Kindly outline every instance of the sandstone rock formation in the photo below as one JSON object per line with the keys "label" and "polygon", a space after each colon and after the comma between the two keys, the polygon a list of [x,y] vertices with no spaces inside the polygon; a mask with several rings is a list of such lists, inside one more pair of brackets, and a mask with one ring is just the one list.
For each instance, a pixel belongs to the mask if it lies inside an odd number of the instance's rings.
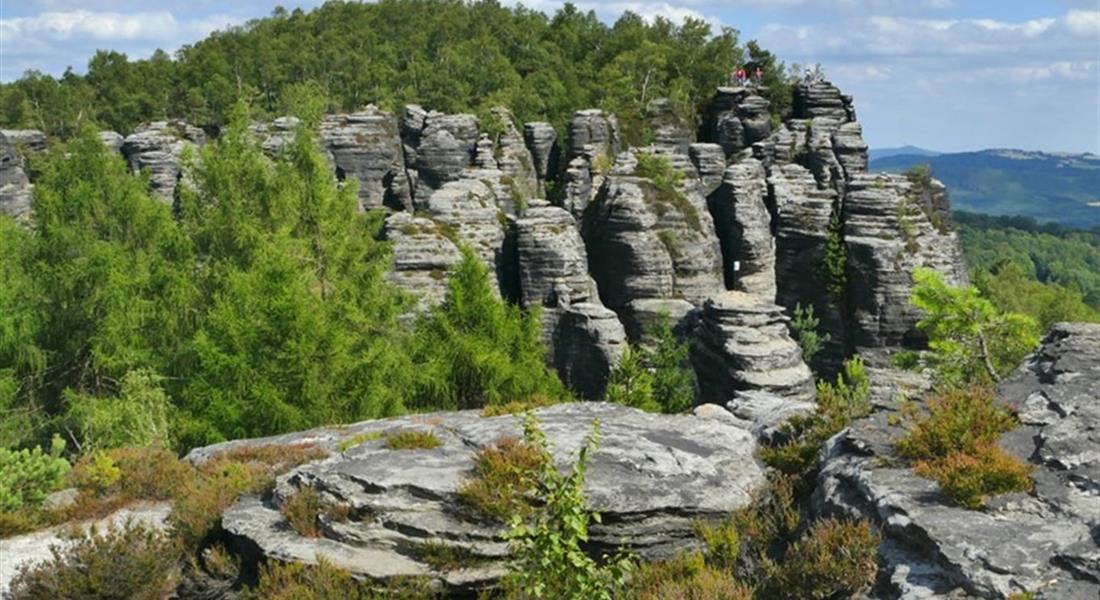
{"label": "sandstone rock formation", "polygon": [[[280,477],[271,497],[245,497],[223,514],[223,527],[257,558],[314,563],[320,556],[364,579],[383,580],[406,575],[427,576],[451,592],[471,592],[489,585],[502,574],[507,545],[502,536],[507,526],[466,506],[456,492],[470,476],[476,451],[505,437],[521,435],[519,416],[482,418],[477,410],[406,417],[303,432],[259,440],[237,441],[194,450],[187,456],[196,463],[234,446],[309,442],[330,450],[332,457],[300,467]],[[613,553],[623,548],[646,558],[661,558],[695,546],[695,521],[720,519],[749,501],[750,492],[763,482],[763,473],[751,456],[755,446],[751,434],[726,421],[690,416],[655,415],[602,402],[557,405],[536,411],[556,461],[564,466],[576,452],[595,418],[601,422],[601,441],[587,472],[586,495],[590,508],[601,513],[604,521],[590,528],[591,551]],[[346,507],[347,521],[322,516],[322,538],[306,538],[289,528],[279,509],[295,492],[309,485],[330,505]],[[432,450],[389,450],[382,436],[407,428],[433,431],[443,444]],[[444,545],[467,557],[467,567],[443,571],[432,568],[421,555],[429,544]],[[358,439],[361,443],[340,452],[340,442]]]}
{"label": "sandstone rock formation", "polygon": [[320,141],[330,155],[339,180],[355,180],[358,184],[360,210],[369,210],[387,206],[398,209],[411,208],[411,187],[405,171],[405,163],[398,119],[372,105],[360,112],[327,116],[321,124]]}
{"label": "sandstone rock formation", "polygon": [[734,400],[736,391],[763,391],[784,399],[804,402],[813,400],[815,394],[812,374],[802,359],[800,347],[788,334],[788,320],[781,307],[744,292],[730,291],[707,300],[703,307],[702,317],[691,346],[691,360],[698,378],[700,401],[724,405]]}
{"label": "sandstone rock formation", "polygon": [[868,518],[881,529],[884,538],[878,554],[883,568],[874,598],[904,599],[960,597],[1001,598],[1029,591],[1035,598],[1064,600],[1094,598],[1100,595],[1100,456],[1098,385],[1100,379],[1100,324],[1056,324],[1039,350],[998,388],[998,399],[1018,412],[1021,424],[1001,438],[1001,446],[1034,466],[1035,491],[994,497],[981,512],[950,505],[935,482],[916,476],[910,468],[892,462],[892,445],[900,431],[889,423],[897,404],[857,422],[828,443],[813,505],[817,514]]}
{"label": "sandstone rock formation", "polygon": [[137,128],[134,133],[126,137],[121,147],[121,151],[135,172],[144,171],[148,172],[153,193],[169,204],[174,203],[175,189],[181,175],[180,159],[184,149],[189,146],[200,146],[205,143],[206,137],[203,131],[182,121],[174,120],[147,123]]}
{"label": "sandstone rock formation", "polygon": [[771,127],[769,102],[749,89],[740,87],[725,87],[719,88],[706,113],[700,135],[701,140],[720,144],[727,156],[731,156],[767,137]]}
{"label": "sandstone rock formation", "polygon": [[454,233],[448,226],[427,217],[418,217],[406,212],[398,212],[388,217],[384,225],[383,238],[393,243],[394,266],[389,276],[390,281],[415,296],[420,311],[442,302],[446,294],[448,276],[451,268],[461,260],[461,253],[453,239]]}
{"label": "sandstone rock formation", "polygon": [[24,219],[29,217],[31,212],[32,192],[32,186],[24,169],[24,163],[19,144],[18,138],[8,137],[9,131],[0,131],[0,213],[5,213],[18,219]]}

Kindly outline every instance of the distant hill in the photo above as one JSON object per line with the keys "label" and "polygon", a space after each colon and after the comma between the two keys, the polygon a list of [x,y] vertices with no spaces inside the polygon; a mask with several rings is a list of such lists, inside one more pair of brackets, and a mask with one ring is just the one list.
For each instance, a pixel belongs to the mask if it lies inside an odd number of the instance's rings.
{"label": "distant hill", "polygon": [[899,172],[924,163],[931,165],[934,176],[944,182],[950,190],[953,208],[992,215],[1019,215],[1032,217],[1041,222],[1055,222],[1069,227],[1088,228],[1100,225],[1100,156],[1092,154],[1047,153],[1005,149],[993,149],[974,152],[952,153],[929,156],[905,154],[874,158],[870,164],[871,170]]}
{"label": "distant hill", "polygon": [[871,161],[901,155],[924,157],[940,156],[943,153],[910,145],[891,148],[873,148],[869,150],[869,157]]}

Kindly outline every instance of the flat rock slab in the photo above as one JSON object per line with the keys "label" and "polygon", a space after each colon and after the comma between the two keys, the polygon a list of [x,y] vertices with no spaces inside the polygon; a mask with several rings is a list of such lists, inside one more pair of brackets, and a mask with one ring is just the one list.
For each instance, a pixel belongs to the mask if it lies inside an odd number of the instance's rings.
{"label": "flat rock slab", "polygon": [[0,540],[0,598],[9,598],[9,587],[13,578],[21,568],[49,560],[52,556],[51,548],[56,547],[62,548],[69,545],[73,529],[86,530],[93,528],[98,532],[102,532],[111,527],[119,527],[128,522],[139,523],[152,529],[161,530],[166,528],[170,507],[166,502],[153,504],[138,504],[121,509],[104,518],[77,523],[68,523],[14,537]]}
{"label": "flat rock slab", "polygon": [[[507,526],[477,513],[460,502],[456,492],[471,477],[475,453],[502,438],[522,435],[522,416],[514,415],[486,418],[475,410],[393,418],[255,440],[231,442],[193,451],[188,458],[199,462],[235,446],[250,445],[313,443],[332,452],[329,458],[302,466],[280,477],[272,495],[244,498],[224,514],[223,527],[261,555],[279,560],[313,563],[321,556],[361,577],[380,581],[397,576],[429,576],[441,587],[454,591],[482,589],[502,575],[508,547],[502,538]],[[656,415],[612,404],[595,402],[557,405],[535,411],[559,467],[570,465],[596,418],[600,424],[600,442],[587,474],[586,495],[590,508],[602,514],[602,524],[592,524],[590,550],[597,555],[622,549],[650,559],[664,557],[697,545],[693,532],[696,519],[715,520],[748,503],[752,492],[764,482],[763,471],[753,458],[756,444],[751,433],[730,422],[687,415]],[[321,519],[322,538],[306,538],[289,527],[279,507],[304,485],[319,491],[326,504],[344,506],[352,517],[344,520]],[[432,430],[443,444],[435,449],[393,450],[386,447],[385,433],[405,429]],[[434,569],[421,558],[425,544],[448,546],[465,556],[465,567],[447,571]]]}

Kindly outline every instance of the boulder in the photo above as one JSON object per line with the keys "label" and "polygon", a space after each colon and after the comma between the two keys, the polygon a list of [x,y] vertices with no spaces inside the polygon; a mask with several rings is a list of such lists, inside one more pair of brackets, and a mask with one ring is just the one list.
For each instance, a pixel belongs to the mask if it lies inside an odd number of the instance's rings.
{"label": "boulder", "polygon": [[620,362],[627,347],[627,338],[622,324],[615,313],[597,302],[582,302],[552,309],[556,320],[550,345],[553,363],[562,382],[581,397],[590,400],[602,399],[611,373]]}
{"label": "boulder", "polygon": [[1100,597],[1100,451],[1100,437],[1096,425],[1100,420],[1100,324],[1056,324],[1039,349],[1016,373],[998,387],[997,399],[1019,412],[1020,426],[1001,437],[1000,447],[1033,465],[1034,491],[991,498],[983,510],[968,510],[951,504],[933,481],[919,477],[895,460],[891,449],[900,429],[889,424],[892,410],[884,410],[855,423],[827,444],[812,506],[817,515],[870,519],[884,537],[879,550],[880,582],[870,597],[885,599],[912,599],[956,597],[1002,598],[1027,592],[1046,600],[1074,600]]}
{"label": "boulder", "polygon": [[[425,576],[448,592],[471,594],[494,584],[504,571],[506,525],[476,512],[461,501],[456,493],[471,476],[475,452],[503,438],[521,435],[521,416],[482,417],[479,410],[403,417],[314,430],[257,440],[236,441],[191,451],[187,458],[198,463],[225,449],[250,445],[312,442],[330,450],[331,457],[301,466],[278,478],[274,493],[267,497],[246,496],[226,511],[222,519],[223,528],[254,554],[245,558],[314,563],[321,557],[365,580],[386,580],[403,576]],[[536,410],[555,460],[563,467],[573,460],[595,418],[600,422],[600,444],[590,460],[585,489],[587,505],[602,515],[602,523],[592,523],[588,550],[596,555],[626,550],[648,559],[664,558],[699,545],[694,533],[697,520],[717,520],[749,502],[751,493],[764,482],[763,472],[753,458],[755,443],[750,433],[722,420],[684,415],[656,415],[608,403],[574,403]],[[279,508],[306,485],[319,492],[325,503],[346,509],[325,514],[349,514],[347,521],[322,516],[322,537],[303,537],[289,527]],[[390,450],[381,438],[388,432],[409,428],[434,431],[443,444],[431,450]],[[422,551],[433,546],[446,546],[468,558],[466,567],[439,571],[425,562]],[[341,452],[340,443],[353,443]]]}
{"label": "boulder", "polygon": [[800,347],[789,335],[788,320],[781,307],[755,296],[738,291],[729,291],[708,299],[703,307],[700,325],[695,331],[690,348],[690,357],[697,376],[700,402],[727,405],[738,391],[766,392],[784,400],[811,402],[815,397],[813,376],[802,359]]}
{"label": "boulder", "polygon": [[170,204],[174,202],[176,186],[181,176],[180,159],[185,148],[205,145],[206,137],[202,130],[179,120],[157,121],[141,125],[130,135],[126,137],[120,150],[135,172],[144,171],[148,173],[152,192],[165,202]]}
{"label": "boulder", "polygon": [[327,115],[321,124],[320,133],[321,142],[331,157],[339,180],[355,180],[358,184],[359,210],[370,210],[386,206],[399,209],[411,207],[411,189],[405,170],[403,151],[398,120],[392,115],[371,105],[358,113]]}

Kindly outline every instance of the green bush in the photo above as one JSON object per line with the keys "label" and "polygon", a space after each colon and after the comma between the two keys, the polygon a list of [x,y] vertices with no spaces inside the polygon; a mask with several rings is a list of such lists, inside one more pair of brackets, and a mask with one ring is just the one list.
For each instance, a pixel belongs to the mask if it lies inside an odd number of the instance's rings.
{"label": "green bush", "polygon": [[673,414],[687,411],[693,406],[695,397],[694,374],[687,362],[689,352],[687,344],[675,337],[667,314],[663,314],[650,333],[655,339],[655,347],[651,350],[638,346],[629,346],[620,362],[609,376],[605,397],[607,401],[629,406],[650,412]]}
{"label": "green bush", "polygon": [[81,452],[88,453],[101,449],[168,444],[168,421],[169,399],[160,385],[160,377],[150,370],[139,369],[128,372],[123,378],[118,396],[104,398],[78,393],[69,393],[67,397],[70,406],[68,415],[81,435]]}
{"label": "green bush", "polygon": [[60,437],[54,436],[49,453],[42,451],[41,446],[33,449],[13,450],[0,448],[0,512],[14,511],[24,506],[31,506],[41,503],[47,495],[59,485],[70,468],[69,463],[61,457],[65,444]]}
{"label": "green bush", "polygon": [[626,600],[753,600],[752,590],[737,581],[729,571],[708,565],[701,553],[686,553],[664,561],[643,563],[632,576],[628,587],[618,596]]}
{"label": "green bush", "polygon": [[161,600],[172,592],[179,578],[179,554],[172,542],[164,535],[137,524],[127,523],[118,528],[110,528],[101,533],[91,530],[85,532],[62,548],[53,547],[51,560],[21,569],[11,581],[11,597],[29,600],[54,600],[64,598],[79,598],[83,600],[112,600],[124,598],[138,600]]}
{"label": "green bush", "polygon": [[392,450],[431,449],[437,448],[444,443],[434,432],[429,430],[409,429],[405,429],[399,431],[390,433],[385,436],[385,446]]}
{"label": "green bush", "polygon": [[411,341],[411,355],[414,366],[414,383],[409,406],[419,409],[462,409],[524,401],[539,397],[560,398],[567,394],[554,372],[547,366],[537,312],[524,313],[519,307],[505,303],[493,290],[488,269],[469,248],[463,247],[463,259],[453,270],[444,302],[420,318]]}
{"label": "green bush", "polygon": [[[543,463],[538,478],[538,508],[526,518],[514,515],[508,537],[512,548],[513,567],[503,582],[507,597],[516,599],[575,598],[611,600],[624,586],[633,563],[626,557],[605,558],[601,564],[584,552],[582,544],[588,541],[588,527],[591,520],[599,521],[599,515],[588,511],[584,495],[584,486],[589,457],[597,448],[599,437],[599,423],[595,422],[570,470],[562,474],[551,459]],[[524,442],[547,453],[547,441],[532,413],[528,413],[524,422]]]}
{"label": "green bush", "polygon": [[799,343],[804,361],[810,364],[826,343],[831,340],[831,336],[827,333],[823,335],[817,332],[820,321],[814,314],[814,308],[811,304],[804,307],[799,302],[795,308],[791,324],[794,336]]}
{"label": "green bush", "polygon": [[607,401],[651,412],[660,412],[661,408],[654,396],[654,376],[644,364],[645,351],[633,346],[628,346],[620,362],[609,376],[605,396]]}

